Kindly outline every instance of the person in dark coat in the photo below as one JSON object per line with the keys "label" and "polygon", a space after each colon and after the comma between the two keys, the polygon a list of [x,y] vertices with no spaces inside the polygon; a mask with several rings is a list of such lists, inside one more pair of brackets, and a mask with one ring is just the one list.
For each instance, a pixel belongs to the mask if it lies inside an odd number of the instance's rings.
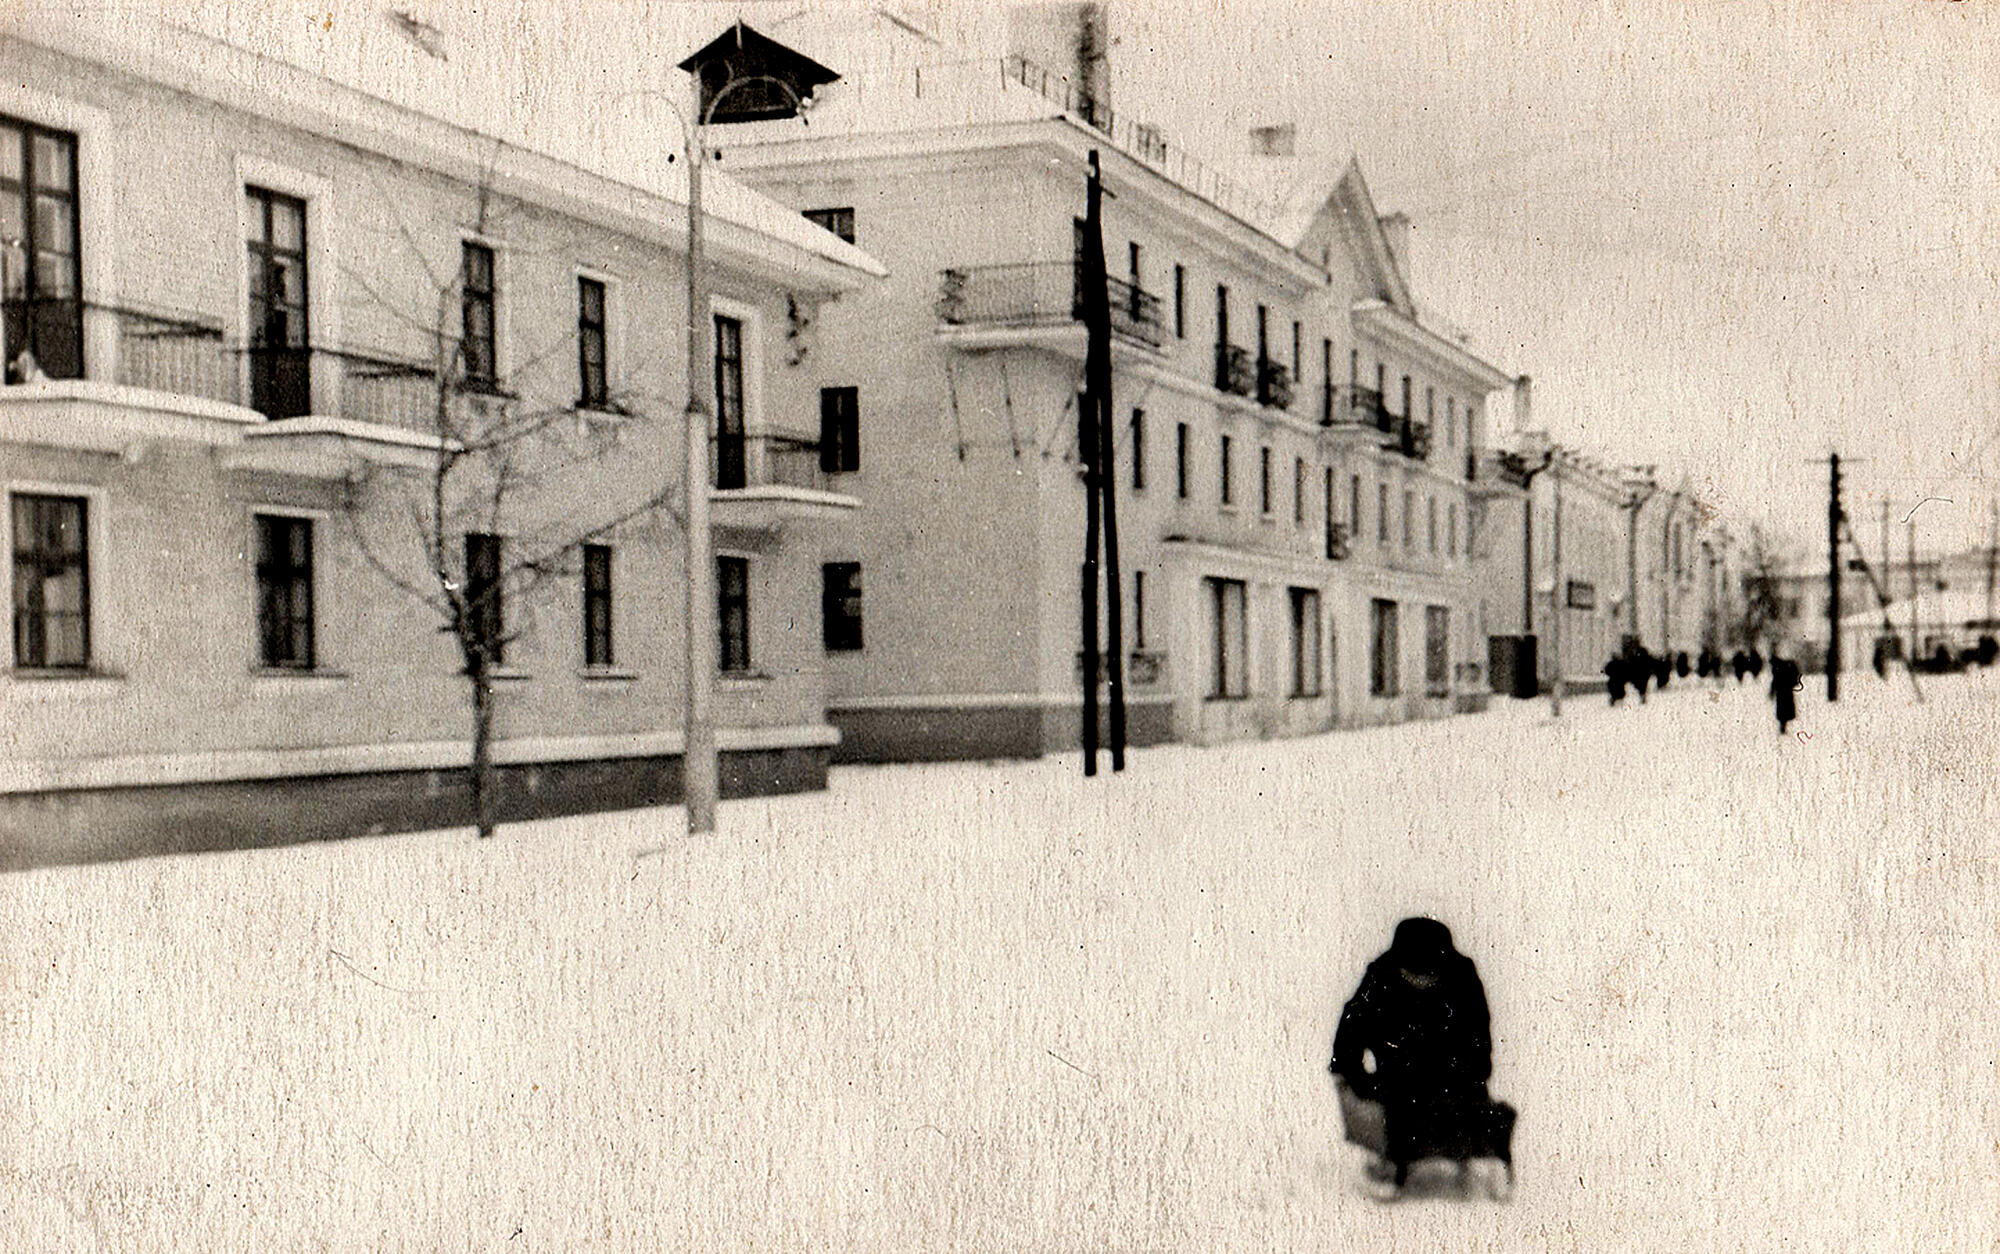
{"label": "person in dark coat", "polygon": [[1615,706],[1621,703],[1626,694],[1627,684],[1626,668],[1622,660],[1614,655],[1602,668],[1607,680],[1607,691],[1610,705]]}
{"label": "person in dark coat", "polygon": [[1748,656],[1749,673],[1754,678],[1761,678],[1765,665],[1765,659],[1761,652],[1753,646]]}
{"label": "person in dark coat", "polygon": [[1653,672],[1657,689],[1663,692],[1667,688],[1673,672],[1673,664],[1670,656],[1664,653],[1652,658]]}
{"label": "person in dark coat", "polygon": [[1730,665],[1738,684],[1743,683],[1750,669],[1748,655],[1739,648],[1732,656]]}
{"label": "person in dark coat", "polygon": [[1674,669],[1675,677],[1684,680],[1689,676],[1691,669],[1690,657],[1685,650],[1676,652],[1674,659]]}
{"label": "person in dark coat", "polygon": [[1797,663],[1787,658],[1774,654],[1770,660],[1771,678],[1770,694],[1773,698],[1780,735],[1784,736],[1790,723],[1797,718],[1796,694],[1802,686],[1801,672]]}
{"label": "person in dark coat", "polygon": [[1450,1151],[1495,1110],[1486,1087],[1492,1071],[1489,1007],[1473,961],[1455,950],[1449,928],[1434,919],[1417,917],[1399,922],[1389,949],[1371,962],[1339,1021],[1330,1068],[1360,1099],[1382,1103],[1387,1162],[1394,1166],[1396,1186],[1404,1184],[1410,1163],[1435,1154],[1464,1158]]}

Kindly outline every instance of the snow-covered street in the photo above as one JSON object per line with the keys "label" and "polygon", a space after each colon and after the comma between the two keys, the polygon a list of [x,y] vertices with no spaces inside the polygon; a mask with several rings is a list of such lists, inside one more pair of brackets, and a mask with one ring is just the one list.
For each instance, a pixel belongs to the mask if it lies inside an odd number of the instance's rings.
{"label": "snow-covered street", "polygon": [[[1143,750],[1125,774],[1084,785],[1073,756],[1033,763],[840,769],[828,794],[726,803],[718,835],[690,844],[677,809],[514,826],[484,845],[462,831],[0,876],[0,1204],[11,1248],[948,1249],[1991,1250],[2000,1239],[2000,793],[2000,675],[1927,680],[1928,704],[1862,674],[1833,709],[1809,678],[1799,739],[1779,742],[1761,689],[1680,684],[1642,708],[1574,697],[1557,724],[1539,702],[1436,723],[1224,748]],[[1507,1205],[1445,1197],[1369,1201],[1324,1068],[1338,1009],[1400,916],[1439,916],[1484,975],[1495,1019],[1495,1095],[1520,1107],[1517,1192]]]}

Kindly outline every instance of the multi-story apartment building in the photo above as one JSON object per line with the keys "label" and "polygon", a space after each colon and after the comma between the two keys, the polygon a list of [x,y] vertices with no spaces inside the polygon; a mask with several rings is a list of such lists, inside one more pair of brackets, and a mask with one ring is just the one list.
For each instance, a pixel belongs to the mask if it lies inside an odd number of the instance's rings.
{"label": "multi-story apartment building", "polygon": [[[826,603],[859,612],[827,630],[829,709],[850,758],[1029,755],[1077,743],[1080,727],[1079,567],[1085,535],[1076,428],[1085,345],[1077,264],[1088,164],[1097,153],[1107,194],[1102,235],[1110,275],[1117,444],[1112,456],[1123,562],[1130,732],[1135,742],[1281,735],[1444,711],[1483,693],[1484,644],[1472,623],[1467,486],[1484,440],[1484,396],[1507,378],[1421,315],[1358,167],[1311,168],[1293,195],[1234,181],[1108,108],[1108,83],[1086,55],[1068,76],[1018,54],[986,57],[899,34],[902,21],[872,30],[873,69],[852,69],[793,25],[786,34],[848,75],[826,93],[805,134],[739,131],[726,156],[736,176],[884,258],[892,277],[827,314],[825,419],[843,453],[827,465],[864,505],[829,528]],[[1026,31],[1044,42],[1053,28],[1041,13]],[[1073,6],[1087,43],[1091,6]]]}
{"label": "multi-story apartment building", "polygon": [[[1546,690],[1560,673],[1568,690],[1602,685],[1604,664],[1632,638],[1656,655],[1697,657],[1705,644],[1722,651],[1728,639],[1737,558],[1714,510],[1685,489],[1661,490],[1648,470],[1612,466],[1583,451],[1553,443],[1538,432],[1514,432],[1489,459],[1478,509],[1478,596],[1491,639],[1496,691]],[[1519,686],[1511,676],[1513,641],[1525,636],[1535,639],[1536,684]]]}
{"label": "multi-story apartment building", "polygon": [[[673,495],[686,399],[686,205],[164,24],[138,38],[47,14],[0,31],[0,211],[4,216],[6,386],[0,388],[0,501],[9,515],[12,640],[0,694],[0,862],[462,822],[471,709],[459,651],[440,629],[436,576],[477,584],[584,517],[614,522],[482,603],[503,653],[496,728],[508,816],[656,802],[678,794],[685,582]],[[818,786],[836,733],[824,720],[824,666],[815,622],[822,561],[816,529],[859,505],[818,471],[819,381],[811,328],[831,299],[877,280],[882,267],[851,245],[717,176],[708,199],[714,354],[692,373],[719,409],[714,511],[722,668],[716,707],[728,791]],[[423,484],[442,458],[483,452],[440,434],[439,404],[517,415],[528,436],[485,470],[486,521],[441,539],[449,569],[428,570],[391,484]]]}

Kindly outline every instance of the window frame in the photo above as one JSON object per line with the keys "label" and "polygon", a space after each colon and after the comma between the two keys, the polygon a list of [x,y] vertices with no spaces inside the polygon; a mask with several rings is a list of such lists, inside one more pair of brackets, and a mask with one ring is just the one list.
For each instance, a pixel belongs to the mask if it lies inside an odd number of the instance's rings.
{"label": "window frame", "polygon": [[1399,655],[1400,647],[1399,602],[1386,598],[1371,598],[1370,607],[1371,636],[1370,697],[1393,698],[1400,695]]}
{"label": "window frame", "polygon": [[[580,272],[577,276],[577,335],[579,382],[577,407],[581,409],[603,410],[611,407],[610,318],[611,285],[604,278]],[[597,319],[594,325],[589,321],[587,296],[594,287],[598,302]],[[593,333],[597,347],[596,378],[592,377],[589,350]]]}
{"label": "window frame", "polygon": [[849,244],[856,244],[856,215],[854,206],[838,206],[803,210],[800,215]]}
{"label": "window frame", "polygon": [[1177,339],[1186,339],[1185,306],[1185,289],[1186,271],[1183,264],[1177,262],[1174,267],[1174,319],[1175,335]]}
{"label": "window frame", "polygon": [[[74,365],[58,362],[51,373],[42,353],[35,353],[36,368],[46,377],[57,379],[86,379],[92,354],[87,335],[84,312],[86,262],[82,210],[85,177],[84,144],[77,130],[49,126],[12,113],[0,114],[0,128],[16,130],[21,138],[21,176],[17,184],[0,173],[0,195],[18,195],[21,206],[22,243],[18,255],[22,285],[20,320],[25,332],[19,344],[13,335],[5,335],[5,361],[0,363],[0,379],[22,382],[14,373],[14,362],[21,352],[33,352],[39,339],[35,331],[45,323],[37,312],[45,303],[58,306],[58,324],[68,333]],[[68,296],[41,296],[42,249],[35,247],[40,203],[47,198],[66,202],[69,243],[67,274]],[[39,185],[36,153],[39,139],[66,146],[68,162],[66,189],[50,189]],[[0,289],[0,303],[15,304]]]}
{"label": "window frame", "polygon": [[1219,491],[1220,505],[1224,508],[1234,508],[1233,494],[1232,437],[1225,432],[1219,438],[1219,464],[1220,480]]}
{"label": "window frame", "polygon": [[1248,585],[1245,580],[1205,575],[1204,582],[1209,592],[1211,641],[1209,700],[1241,700],[1248,698]]}
{"label": "window frame", "polygon": [[[498,391],[502,377],[499,355],[500,338],[498,320],[500,305],[499,253],[493,244],[482,239],[468,237],[461,239],[459,357],[459,377],[465,387],[478,391]],[[473,262],[483,259],[486,273],[483,286],[475,286]],[[483,312],[485,327],[482,333],[475,333],[473,323],[475,311]],[[476,359],[474,346],[483,346],[484,363]]]}
{"label": "window frame", "polygon": [[1268,518],[1273,515],[1272,466],[1272,447],[1264,443],[1260,448],[1259,470],[1260,476],[1260,514]]}
{"label": "window frame", "polygon": [[859,652],[865,650],[864,611],[864,587],[862,579],[862,563],[857,561],[822,562],[822,645],[825,652]]}
{"label": "window frame", "polygon": [[[258,509],[252,516],[255,543],[252,561],[257,632],[258,666],[265,671],[308,672],[318,669],[317,608],[317,555],[318,533],[311,516]],[[288,577],[284,589],[286,638],[295,651],[301,623],[304,631],[303,657],[277,657],[271,647],[274,641],[270,610],[280,573]],[[291,560],[291,545],[287,542],[283,565],[272,561],[271,533],[274,528],[285,533],[287,541],[298,528],[305,532],[303,567]],[[304,607],[300,611],[297,594],[302,584]]]}
{"label": "window frame", "polygon": [[[711,313],[712,376],[713,398],[711,439],[715,442],[711,470],[712,487],[725,490],[749,487],[747,372],[745,368],[744,320],[732,313],[716,310]],[[724,475],[724,454],[733,441],[735,445],[731,474]],[[731,394],[725,386],[732,368],[734,372],[733,408]],[[726,330],[733,330],[733,357],[724,347],[732,338]]]}
{"label": "window frame", "polygon": [[1132,407],[1129,423],[1130,467],[1131,489],[1134,493],[1143,492],[1147,489],[1145,411],[1142,407]]}
{"label": "window frame", "polygon": [[[463,544],[463,573],[467,616],[475,639],[483,648],[489,669],[505,666],[506,633],[504,536],[495,533],[465,532]],[[490,554],[490,570],[486,569],[486,554]]]}
{"label": "window frame", "polygon": [[[98,544],[103,502],[99,494],[52,485],[9,484],[6,489],[8,546],[7,574],[10,597],[10,662],[14,672],[83,675],[93,672],[100,642],[95,629],[96,602],[91,589],[93,548]],[[58,579],[72,565],[78,569],[78,629],[79,660],[50,662],[48,648],[48,612],[45,601],[35,616],[41,620],[41,650],[38,658],[27,657],[23,649],[23,567],[25,558],[32,562],[39,556],[41,569],[34,571],[34,587],[45,587],[52,575]],[[52,558],[68,558],[67,554],[48,555],[37,549],[23,553],[18,547],[19,524],[15,514],[23,501],[72,504],[77,508],[76,528],[80,541],[73,561],[62,561],[64,570],[51,572]]]}
{"label": "window frame", "polygon": [[1291,697],[1299,700],[1324,696],[1324,681],[1321,595],[1317,588],[1293,586],[1288,589],[1292,634],[1292,678]]}
{"label": "window frame", "polygon": [[[241,188],[246,228],[254,222],[256,234],[244,233],[244,258],[246,282],[245,323],[246,403],[274,420],[305,416],[313,411],[312,365],[314,268],[311,263],[314,229],[309,199],[259,183],[245,183]],[[297,406],[278,404],[269,409],[258,406],[259,355],[298,354],[304,374],[302,403]],[[284,312],[297,314],[281,345],[269,343],[268,330],[273,324],[270,277],[281,260],[297,264],[300,294],[296,309],[282,305]],[[298,214],[299,246],[295,249],[280,249],[272,239],[277,212],[281,208]],[[276,394],[266,400],[281,401]]]}
{"label": "window frame", "polygon": [[859,472],[859,419],[858,386],[844,385],[820,388],[819,464],[822,471],[830,474]]}
{"label": "window frame", "polygon": [[603,543],[587,543],[581,546],[580,559],[581,621],[584,666],[588,669],[608,669],[616,666],[615,598],[615,546]]}
{"label": "window frame", "polygon": [[1190,438],[1189,424],[1183,421],[1176,424],[1176,456],[1177,500],[1188,500],[1191,494],[1189,448]]}
{"label": "window frame", "polygon": [[[718,637],[717,670],[721,675],[741,677],[753,674],[754,658],[751,629],[751,560],[746,554],[719,552],[714,555],[717,629]],[[733,590],[725,571],[740,572],[740,587]],[[732,609],[740,616],[732,621]]]}

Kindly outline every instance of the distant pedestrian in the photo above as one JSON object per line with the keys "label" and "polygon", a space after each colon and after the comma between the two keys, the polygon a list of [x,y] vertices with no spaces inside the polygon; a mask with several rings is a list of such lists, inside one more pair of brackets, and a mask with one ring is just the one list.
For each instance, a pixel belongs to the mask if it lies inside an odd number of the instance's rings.
{"label": "distant pedestrian", "polygon": [[1662,692],[1666,689],[1673,674],[1673,663],[1669,656],[1662,654],[1652,659],[1653,673],[1657,688]]}
{"label": "distant pedestrian", "polygon": [[1732,654],[1730,665],[1737,683],[1742,685],[1750,669],[1749,658],[1745,651],[1738,649]]}
{"label": "distant pedestrian", "polygon": [[1888,655],[1888,649],[1885,641],[1878,637],[1875,641],[1872,649],[1871,662],[1872,667],[1879,679],[1886,679]]}
{"label": "distant pedestrian", "polygon": [[1771,677],[1770,695],[1772,696],[1780,735],[1785,735],[1791,722],[1797,718],[1796,693],[1802,689],[1801,671],[1797,663],[1774,653],[1770,661]]}
{"label": "distant pedestrian", "polygon": [[1621,659],[1614,656],[1602,667],[1607,681],[1607,690],[1610,706],[1619,706],[1626,694],[1627,684],[1626,669]]}
{"label": "distant pedestrian", "polygon": [[1754,678],[1761,678],[1766,661],[1760,651],[1754,645],[1748,655],[1749,674]]}
{"label": "distant pedestrian", "polygon": [[1685,650],[1676,652],[1674,664],[1675,674],[1678,679],[1685,679],[1690,675],[1691,665],[1689,656]]}

